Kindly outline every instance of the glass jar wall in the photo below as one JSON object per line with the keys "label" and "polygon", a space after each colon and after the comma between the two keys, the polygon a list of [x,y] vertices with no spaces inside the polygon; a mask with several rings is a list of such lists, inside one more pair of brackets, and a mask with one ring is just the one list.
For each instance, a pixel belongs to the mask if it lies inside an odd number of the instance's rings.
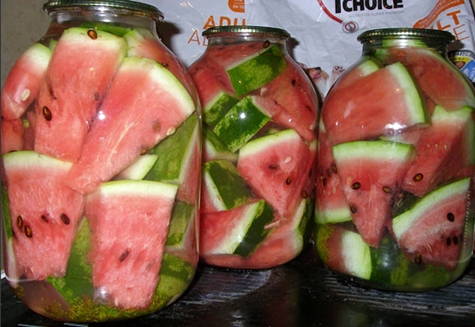
{"label": "glass jar wall", "polygon": [[473,246],[475,157],[473,152],[475,141],[475,97],[472,85],[446,58],[446,48],[455,39],[449,32],[418,29],[382,29],[364,32],[358,38],[363,46],[362,56],[333,86],[323,104],[319,134],[320,145],[318,156],[316,215],[316,247],[321,258],[329,268],[370,287],[404,291],[423,291],[446,286],[460,277],[469,263]]}
{"label": "glass jar wall", "polygon": [[175,301],[191,283],[198,262],[197,237],[201,151],[201,115],[194,85],[186,70],[173,53],[162,44],[157,35],[157,25],[163,14],[153,6],[131,1],[71,1],[51,0],[43,6],[52,21],[43,38],[34,44],[19,57],[9,74],[2,89],[1,123],[3,239],[6,276],[16,295],[30,308],[40,314],[60,321],[93,322],[131,318],[156,311]]}
{"label": "glass jar wall", "polygon": [[208,42],[206,51],[189,69],[197,88],[203,110],[203,136],[204,140],[200,216],[200,256],[204,263],[228,268],[249,269],[268,268],[282,264],[296,257],[308,242],[311,230],[314,198],[317,117],[318,113],[318,99],[309,78],[290,56],[286,44],[290,34],[278,28],[257,26],[222,26],[208,29],[203,32]]}

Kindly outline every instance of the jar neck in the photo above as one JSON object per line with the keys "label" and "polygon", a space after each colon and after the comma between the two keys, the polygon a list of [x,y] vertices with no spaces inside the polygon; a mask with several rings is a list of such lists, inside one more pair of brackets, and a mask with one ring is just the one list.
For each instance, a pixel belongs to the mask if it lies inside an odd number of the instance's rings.
{"label": "jar neck", "polygon": [[208,47],[230,45],[242,43],[257,43],[261,42],[263,48],[267,48],[270,45],[277,45],[281,47],[283,51],[286,51],[286,45],[288,38],[284,36],[282,37],[276,36],[275,34],[257,33],[217,33],[219,34],[208,35],[207,37]]}
{"label": "jar neck", "polygon": [[154,19],[146,16],[129,14],[131,12],[121,12],[118,10],[113,10],[75,9],[61,9],[59,8],[50,12],[49,15],[51,20],[48,30],[45,35],[45,38],[53,38],[59,36],[65,28],[81,26],[93,28],[98,24],[111,24],[111,33],[115,30],[119,33],[121,27],[125,29],[132,28],[141,28],[149,30],[156,35],[157,33],[157,21]]}
{"label": "jar neck", "polygon": [[427,39],[414,37],[408,38],[380,37],[369,39],[362,42],[363,49],[362,47],[363,54],[369,54],[379,49],[400,48],[425,48],[434,51],[438,52],[445,56],[447,53],[448,47],[450,43],[443,39]]}

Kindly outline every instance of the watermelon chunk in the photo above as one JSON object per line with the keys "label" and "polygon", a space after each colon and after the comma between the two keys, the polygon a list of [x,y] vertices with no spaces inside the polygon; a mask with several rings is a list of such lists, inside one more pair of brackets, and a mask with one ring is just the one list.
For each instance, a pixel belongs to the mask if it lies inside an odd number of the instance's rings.
{"label": "watermelon chunk", "polygon": [[[401,61],[415,79],[423,93],[439,105],[450,111],[459,109],[464,106],[475,107],[475,90],[466,77],[448,60],[442,56],[439,52],[429,48],[411,47],[406,47],[403,49],[397,48],[398,53],[394,57]],[[387,54],[385,52],[383,56],[393,56],[391,52]]]}
{"label": "watermelon chunk", "polygon": [[[150,59],[132,57],[124,59],[116,74],[87,136],[78,162],[73,165],[69,177],[69,184],[75,189],[83,193],[92,192],[100,183],[110,179],[137,159],[141,153],[150,149],[161,140],[174,133],[178,127],[188,118],[195,109],[194,102],[186,90],[170,71]],[[135,108],[142,108],[141,112]]]}
{"label": "watermelon chunk", "polygon": [[63,161],[31,151],[18,151],[3,155],[3,163],[5,171],[7,193],[10,204],[10,216],[13,221],[11,225],[15,236],[13,240],[13,248],[19,272],[31,280],[42,280],[49,276],[61,277],[65,274],[71,248],[84,208],[84,199],[82,195],[63,184],[68,172],[71,167],[71,163]]}
{"label": "watermelon chunk", "polygon": [[446,111],[441,106],[436,106],[431,120],[433,125],[420,131],[420,136],[415,145],[417,154],[406,175],[401,188],[418,196],[423,196],[438,185],[449,180],[465,167],[475,164],[475,155],[473,151],[475,147],[475,125],[473,119],[473,110],[467,106],[455,111]]}
{"label": "watermelon chunk", "polygon": [[126,309],[147,309],[151,303],[153,295],[159,281],[159,274],[170,220],[177,190],[177,186],[163,183],[147,181],[115,181],[102,184],[95,192],[88,195],[86,206],[86,216],[89,220],[91,231],[91,249],[90,258],[92,265],[92,279],[95,290],[95,298],[113,306]]}
{"label": "watermelon chunk", "polygon": [[274,212],[271,206],[261,199],[260,201],[248,204],[226,211],[207,213],[201,215],[200,237],[200,255],[206,257],[211,255],[232,254],[247,257],[251,255],[259,244],[264,240],[269,233],[271,229],[266,227],[274,218]]}
{"label": "watermelon chunk", "polygon": [[35,151],[61,159],[74,162],[78,160],[84,140],[98,108],[104,97],[113,76],[126,53],[126,45],[123,39],[114,35],[98,30],[94,32],[94,36],[89,36],[87,28],[80,28],[75,27],[65,30],[59,39],[54,49],[49,66],[40,89],[36,106],[37,121],[35,134]]}
{"label": "watermelon chunk", "polygon": [[1,93],[1,113],[2,119],[11,120],[19,118],[33,102],[38,94],[43,77],[51,58],[51,50],[47,47],[39,43],[35,43],[19,57],[10,71],[4,83]]}
{"label": "watermelon chunk", "polygon": [[470,252],[464,257],[460,257],[462,245],[464,241],[464,228],[467,217],[467,204],[470,188],[471,178],[465,178],[434,190],[419,200],[412,208],[397,216],[392,221],[392,230],[401,249],[411,256],[415,262],[445,266],[448,270],[454,270],[460,261],[466,261],[470,259]]}
{"label": "watermelon chunk", "polygon": [[349,205],[354,224],[365,242],[371,246],[377,248],[384,232],[387,220],[390,214],[389,208],[393,197],[399,190],[403,177],[415,155],[413,146],[401,143],[385,141],[359,141],[343,143],[334,146],[332,150],[340,180]]}
{"label": "watermelon chunk", "polygon": [[304,163],[313,162],[308,145],[304,142],[296,131],[292,129],[288,129],[277,133],[255,139],[251,141],[241,148],[239,155],[237,166],[237,170],[244,179],[251,187],[255,193],[264,199],[281,215],[288,218],[294,215],[296,210],[304,195],[304,186],[307,181],[308,175],[310,168]]}
{"label": "watermelon chunk", "polygon": [[344,74],[338,78],[338,80],[334,84],[334,89],[338,85],[339,88],[349,85],[357,81],[361,78],[370,74],[378,70],[384,65],[375,58],[368,56],[362,56],[362,58],[350,68],[346,70]]}
{"label": "watermelon chunk", "polygon": [[427,111],[425,103],[410,75],[401,63],[394,63],[378,70],[345,87],[337,88],[326,97],[322,112],[322,119],[329,137],[333,144],[358,140],[365,140],[379,137],[388,133],[393,133],[410,126],[426,123],[427,119]]}

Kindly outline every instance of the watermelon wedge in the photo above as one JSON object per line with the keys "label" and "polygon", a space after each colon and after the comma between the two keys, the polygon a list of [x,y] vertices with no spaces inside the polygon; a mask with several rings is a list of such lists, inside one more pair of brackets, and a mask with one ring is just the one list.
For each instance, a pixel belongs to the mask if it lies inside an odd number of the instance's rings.
{"label": "watermelon wedge", "polygon": [[[141,153],[150,149],[167,136],[174,134],[176,130],[191,114],[195,109],[194,103],[187,91],[170,71],[150,59],[132,57],[124,59],[115,76],[106,97],[99,109],[98,114],[91,127],[83,146],[80,158],[73,166],[69,175],[69,185],[82,193],[92,192],[100,183],[110,179],[137,159]],[[135,110],[142,107],[141,111]]]}
{"label": "watermelon wedge", "polygon": [[358,140],[366,140],[379,137],[388,133],[393,133],[410,126],[427,123],[427,112],[425,103],[410,74],[401,63],[394,63],[359,79],[357,84],[353,83],[345,87],[337,88],[326,97],[322,112],[322,119],[329,137],[333,144]]}
{"label": "watermelon wedge", "polygon": [[346,70],[344,74],[335,82],[334,87],[338,86],[340,88],[351,84],[357,81],[361,78],[370,74],[378,70],[384,65],[375,58],[368,56],[362,56],[362,58],[350,68]]}
{"label": "watermelon wedge", "polygon": [[77,161],[81,153],[81,149],[87,133],[112,79],[126,52],[126,45],[124,39],[100,30],[95,31],[96,37],[90,37],[86,28],[73,27],[65,30],[59,39],[54,49],[49,66],[40,89],[36,106],[37,121],[35,135],[35,151],[61,159],[73,162]]}
{"label": "watermelon wedge", "polygon": [[163,256],[170,220],[177,190],[177,186],[163,183],[147,181],[117,181],[104,183],[94,192],[87,196],[86,211],[86,216],[89,220],[91,231],[91,249],[90,258],[92,265],[92,279],[95,290],[95,298],[112,306],[127,309],[147,309],[151,303],[153,295],[159,281],[159,273]]}
{"label": "watermelon wedge", "polygon": [[460,257],[462,245],[465,241],[463,232],[467,216],[466,207],[470,190],[471,178],[465,178],[439,188],[420,199],[412,208],[397,216],[392,221],[392,231],[401,249],[407,253],[415,262],[445,266],[448,270],[453,270],[462,261],[469,261],[471,254],[469,253],[464,257]]}
{"label": "watermelon wedge", "polygon": [[465,107],[455,111],[447,111],[440,106],[436,106],[431,119],[432,124],[429,128],[421,129],[420,136],[415,144],[417,155],[410,167],[404,179],[402,186],[403,189],[418,196],[423,196],[440,184],[447,182],[465,167],[475,164],[475,154],[473,150],[475,147],[475,126],[474,122],[473,109]]}
{"label": "watermelon wedge", "polygon": [[24,274],[28,279],[37,280],[42,280],[49,276],[61,277],[65,274],[71,248],[84,208],[84,199],[82,195],[63,184],[68,172],[71,167],[71,163],[63,161],[31,151],[18,151],[3,155],[3,163],[5,171],[6,188],[10,205],[11,226],[15,237],[13,241],[13,250],[17,262],[18,274]]}
{"label": "watermelon wedge", "polygon": [[292,129],[288,129],[277,133],[255,139],[249,142],[241,148],[237,165],[238,172],[250,186],[256,194],[264,199],[282,216],[288,218],[293,216],[298,206],[302,199],[304,186],[307,181],[309,169],[311,168],[302,163],[313,162],[308,145],[304,142],[296,131]]}
{"label": "watermelon wedge", "polygon": [[1,93],[1,113],[2,119],[11,120],[19,118],[33,102],[38,94],[43,77],[48,67],[51,57],[51,49],[39,43],[35,43],[18,58],[5,80]]}
{"label": "watermelon wedge", "polygon": [[401,143],[385,141],[356,141],[344,143],[334,146],[332,150],[341,184],[348,202],[354,224],[365,242],[371,246],[377,248],[382,237],[390,213],[389,209],[393,197],[399,190],[403,177],[415,155],[413,146]]}

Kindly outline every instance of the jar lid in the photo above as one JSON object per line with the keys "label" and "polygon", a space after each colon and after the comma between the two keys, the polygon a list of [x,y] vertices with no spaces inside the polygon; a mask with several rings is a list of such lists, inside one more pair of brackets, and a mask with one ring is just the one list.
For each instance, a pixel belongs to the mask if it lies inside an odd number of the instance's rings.
{"label": "jar lid", "polygon": [[155,7],[151,5],[139,2],[126,0],[113,0],[109,1],[105,0],[104,1],[98,0],[50,0],[42,6],[43,8],[48,14],[58,9],[75,10],[81,10],[85,9],[102,11],[103,10],[113,10],[116,12],[133,13],[134,15],[143,16],[157,20],[163,19],[163,13]]}
{"label": "jar lid", "polygon": [[431,39],[442,41],[449,43],[455,40],[455,38],[450,32],[439,30],[430,29],[410,28],[384,28],[382,29],[375,29],[366,31],[360,34],[357,38],[357,40],[363,43],[371,39],[378,38],[408,39],[414,38],[418,38]]}
{"label": "jar lid", "polygon": [[273,27],[261,26],[247,26],[217,26],[209,28],[203,31],[202,35],[205,36],[222,33],[230,33],[259,34],[257,33],[273,34],[277,36],[289,38],[290,34],[286,30],[278,28]]}

